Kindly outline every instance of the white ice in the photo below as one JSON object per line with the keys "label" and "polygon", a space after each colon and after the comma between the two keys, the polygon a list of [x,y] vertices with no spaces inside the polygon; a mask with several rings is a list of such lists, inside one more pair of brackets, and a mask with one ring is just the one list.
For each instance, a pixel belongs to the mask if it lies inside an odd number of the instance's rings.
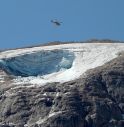
{"label": "white ice", "polygon": [[29,54],[40,51],[49,51],[57,49],[65,50],[69,50],[69,51],[74,53],[75,57],[71,68],[66,70],[60,70],[59,72],[55,72],[47,75],[40,76],[18,77],[14,80],[15,84],[19,84],[26,83],[32,84],[43,85],[49,82],[61,82],[61,83],[76,79],[78,78],[88,70],[102,65],[107,62],[117,57],[119,52],[124,51],[124,44],[122,43],[71,43],[69,44],[65,44],[50,46],[37,47],[20,49],[12,50],[7,51],[0,53],[0,59],[7,58],[9,58],[19,56],[25,54]]}
{"label": "white ice", "polygon": [[40,117],[39,120],[35,123],[37,124],[41,124],[48,120],[49,118],[57,115],[63,113],[62,111],[57,111],[59,112],[55,112],[51,113],[46,117],[42,119]]}

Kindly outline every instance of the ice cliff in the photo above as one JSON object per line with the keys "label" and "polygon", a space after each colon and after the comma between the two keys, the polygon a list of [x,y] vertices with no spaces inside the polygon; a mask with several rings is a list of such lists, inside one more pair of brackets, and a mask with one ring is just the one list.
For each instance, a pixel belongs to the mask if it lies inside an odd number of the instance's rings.
{"label": "ice cliff", "polygon": [[51,46],[46,46],[27,48],[22,49],[12,50],[5,51],[0,53],[0,68],[4,69],[6,72],[14,76],[15,76],[14,82],[18,84],[23,82],[25,83],[38,84],[44,84],[48,82],[66,82],[78,78],[82,75],[89,69],[91,69],[100,66],[109,61],[117,57],[119,52],[123,51],[124,47],[124,45],[120,43],[77,43],[71,44],[63,44]]}
{"label": "ice cliff", "polygon": [[29,76],[41,76],[52,73],[71,68],[74,58],[74,54],[75,53],[64,50],[55,50],[51,51],[39,51],[35,53],[24,54],[22,55],[17,56],[10,58],[5,58],[0,61],[0,66],[9,73],[16,76],[28,77]]}

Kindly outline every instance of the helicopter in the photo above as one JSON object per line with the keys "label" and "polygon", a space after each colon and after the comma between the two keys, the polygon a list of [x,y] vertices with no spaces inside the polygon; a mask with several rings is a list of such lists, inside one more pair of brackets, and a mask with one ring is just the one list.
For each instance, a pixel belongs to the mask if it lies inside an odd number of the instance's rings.
{"label": "helicopter", "polygon": [[51,20],[51,22],[57,26],[60,26],[62,22],[55,20]]}

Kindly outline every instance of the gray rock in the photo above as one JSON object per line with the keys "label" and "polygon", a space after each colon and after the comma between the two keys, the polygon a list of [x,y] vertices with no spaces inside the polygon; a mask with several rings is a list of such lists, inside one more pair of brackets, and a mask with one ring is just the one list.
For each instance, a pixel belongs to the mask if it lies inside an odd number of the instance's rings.
{"label": "gray rock", "polygon": [[[61,84],[59,83],[48,83],[47,85],[39,87],[23,87],[17,88],[10,85],[11,79],[12,77],[4,83],[0,85],[0,123],[13,123],[13,126],[18,127],[22,127],[26,126],[33,127],[115,127],[113,126],[119,127],[123,127],[124,125],[123,117],[124,111],[124,56],[122,55],[117,58],[111,61],[100,67],[95,68],[88,71],[86,77],[81,76],[80,79]],[[13,127],[11,125],[1,124],[0,127]],[[5,78],[10,77],[6,73]],[[1,69],[0,73],[2,73]]]}

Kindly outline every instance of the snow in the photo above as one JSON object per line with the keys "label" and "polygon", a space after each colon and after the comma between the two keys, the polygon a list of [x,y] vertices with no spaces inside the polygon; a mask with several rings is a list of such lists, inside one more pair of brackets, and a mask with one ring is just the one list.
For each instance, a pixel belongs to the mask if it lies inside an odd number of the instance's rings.
{"label": "snow", "polygon": [[0,77],[0,82],[3,83],[4,81],[4,75],[1,74]]}
{"label": "snow", "polygon": [[37,124],[41,124],[48,120],[49,118],[57,115],[63,113],[62,111],[57,111],[59,112],[55,112],[51,113],[46,117],[42,119],[40,117],[39,120],[35,123]]}
{"label": "snow", "polygon": [[[117,57],[119,52],[124,51],[124,44],[122,43],[71,43],[69,44],[65,44],[50,46],[45,46],[28,48],[20,49],[5,51],[0,53],[0,64],[2,64],[4,59],[8,60],[9,58],[9,60],[13,58],[20,58],[18,59],[25,58],[23,56],[30,56],[28,59],[28,64],[33,61],[33,59],[37,61],[31,64],[30,63],[29,70],[32,66],[37,73],[36,75],[32,75],[33,69],[29,71],[26,67],[26,71],[28,72],[29,76],[26,77],[18,76],[14,79],[14,83],[18,85],[21,84],[25,83],[39,85],[43,85],[49,82],[61,82],[61,83],[76,79],[80,77],[82,75],[89,69],[91,69],[100,66],[109,61]],[[39,65],[41,64],[37,63],[42,61],[36,60],[42,58],[48,60],[50,60],[48,56],[52,53],[56,55],[53,57],[56,57],[60,58],[58,62],[54,59],[52,60],[51,58],[51,64],[44,65],[41,65],[45,67],[44,70],[48,73],[44,73],[43,75],[38,75],[39,71],[43,71],[43,69],[40,70]],[[48,54],[48,55],[41,56],[43,55],[38,53],[41,52]],[[22,61],[25,63],[21,63],[27,66],[25,60]],[[24,70],[21,72],[25,72],[25,68],[21,70]],[[35,69],[35,65],[36,63],[37,67]],[[18,68],[17,64],[15,68]],[[52,71],[50,70],[51,68],[52,67]],[[57,57],[59,56],[61,56],[62,57]],[[61,54],[65,53],[64,54],[64,55]]]}
{"label": "snow", "polygon": [[49,118],[62,113],[62,111],[60,111],[56,112],[50,113],[48,117],[49,117]]}

